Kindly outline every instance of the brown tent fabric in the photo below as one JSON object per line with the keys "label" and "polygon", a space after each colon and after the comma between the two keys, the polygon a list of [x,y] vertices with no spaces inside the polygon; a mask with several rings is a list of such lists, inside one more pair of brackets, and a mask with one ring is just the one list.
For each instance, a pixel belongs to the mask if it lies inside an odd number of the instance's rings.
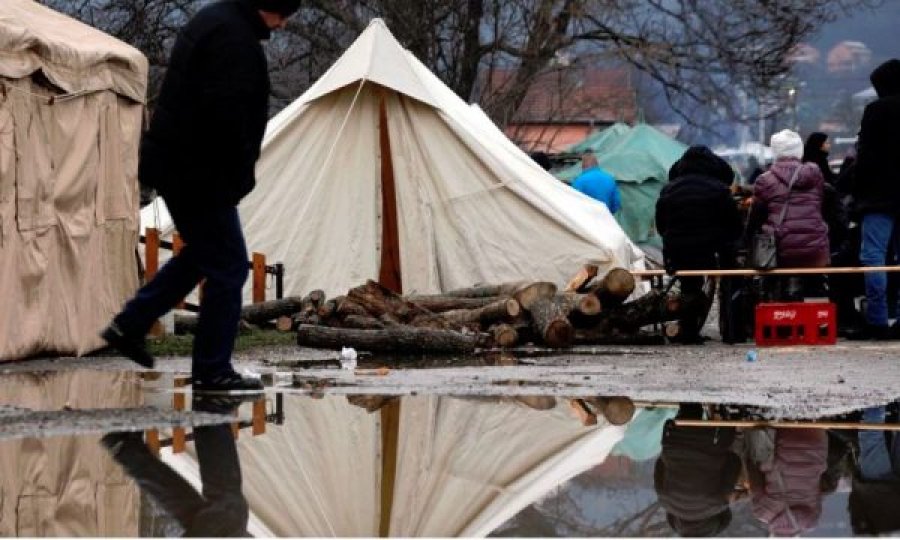
{"label": "brown tent fabric", "polygon": [[137,158],[148,64],[139,51],[96,30],[29,0],[3,0],[0,4],[0,295],[5,306],[0,312],[0,362],[42,352],[83,353],[103,345],[96,333],[138,285],[135,251],[138,237],[139,193],[137,181]]}
{"label": "brown tent fabric", "polygon": [[[140,494],[137,487],[99,444],[100,434],[74,437],[31,438],[0,442],[0,537],[18,536],[37,537],[47,536],[94,537],[101,536],[132,537],[138,535]],[[142,402],[139,380],[134,373],[77,371],[11,374],[0,378],[0,393],[3,402],[36,410],[58,410],[66,406],[74,408],[138,407]]]}

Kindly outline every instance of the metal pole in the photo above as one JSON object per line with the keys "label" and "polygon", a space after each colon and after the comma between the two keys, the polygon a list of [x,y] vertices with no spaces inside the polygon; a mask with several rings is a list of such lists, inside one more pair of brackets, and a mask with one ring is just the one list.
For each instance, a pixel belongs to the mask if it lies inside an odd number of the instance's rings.
{"label": "metal pole", "polygon": [[275,282],[276,290],[275,294],[277,299],[283,299],[283,287],[284,267],[284,263],[279,262],[274,265],[275,267]]}

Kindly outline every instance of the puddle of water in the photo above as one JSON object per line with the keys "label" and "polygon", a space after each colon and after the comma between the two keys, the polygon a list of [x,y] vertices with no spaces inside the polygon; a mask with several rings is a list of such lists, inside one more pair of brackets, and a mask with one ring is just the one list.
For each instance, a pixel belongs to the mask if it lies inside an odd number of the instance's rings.
{"label": "puddle of water", "polygon": [[76,370],[0,375],[0,535],[124,536],[185,533],[215,536],[244,533],[288,536],[655,536],[724,534],[731,536],[790,535],[844,535],[900,531],[895,509],[900,506],[900,424],[896,404],[823,419],[785,422],[769,420],[764,410],[749,406],[635,402],[625,397],[388,395],[320,395],[308,388],[270,387],[263,396],[194,396],[177,374],[150,375]]}

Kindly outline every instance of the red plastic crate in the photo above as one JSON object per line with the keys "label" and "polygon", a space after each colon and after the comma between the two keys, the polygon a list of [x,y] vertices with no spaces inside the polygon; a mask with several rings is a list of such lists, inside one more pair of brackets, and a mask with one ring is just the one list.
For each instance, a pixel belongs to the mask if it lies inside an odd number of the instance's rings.
{"label": "red plastic crate", "polygon": [[756,306],[755,342],[759,346],[824,345],[836,344],[837,332],[836,307],[833,303],[821,302],[811,302],[809,303],[763,303]]}

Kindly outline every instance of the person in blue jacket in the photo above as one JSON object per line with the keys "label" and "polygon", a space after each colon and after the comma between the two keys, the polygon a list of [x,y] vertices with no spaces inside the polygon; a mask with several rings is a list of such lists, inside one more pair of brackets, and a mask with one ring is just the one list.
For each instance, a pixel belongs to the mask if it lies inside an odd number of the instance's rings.
{"label": "person in blue jacket", "polygon": [[599,167],[596,157],[593,152],[589,151],[582,156],[582,164],[583,172],[572,182],[571,186],[578,191],[605,204],[611,213],[615,214],[621,207],[620,195],[614,177],[609,173]]}

